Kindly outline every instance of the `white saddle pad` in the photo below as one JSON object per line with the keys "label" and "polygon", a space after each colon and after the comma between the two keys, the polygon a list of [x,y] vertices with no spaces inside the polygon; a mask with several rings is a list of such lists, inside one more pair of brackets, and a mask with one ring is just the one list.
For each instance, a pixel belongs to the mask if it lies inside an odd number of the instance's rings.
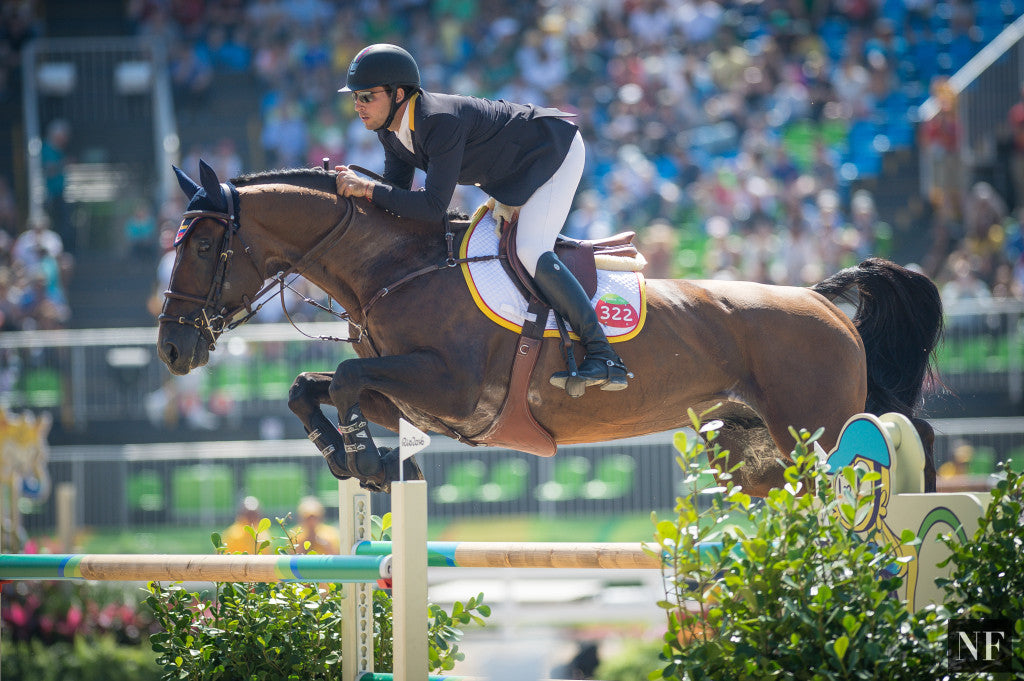
{"label": "white saddle pad", "polygon": [[[642,329],[646,316],[646,300],[645,281],[642,273],[629,271],[608,271],[599,269],[597,290],[591,302],[610,342],[619,342],[631,339]],[[479,308],[488,318],[503,327],[516,332],[521,332],[523,324],[529,314],[526,300],[497,259],[470,263],[462,263],[461,267],[471,293]],[[474,215],[460,248],[459,257],[475,257],[497,254],[499,238],[497,224],[488,206],[482,206]],[[558,336],[553,312],[548,315],[545,336]]]}

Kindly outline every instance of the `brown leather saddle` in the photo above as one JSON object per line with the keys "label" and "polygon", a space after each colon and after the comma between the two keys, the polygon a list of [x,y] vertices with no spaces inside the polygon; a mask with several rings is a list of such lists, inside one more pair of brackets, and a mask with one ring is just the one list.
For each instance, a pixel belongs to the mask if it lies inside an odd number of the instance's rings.
{"label": "brown leather saddle", "polygon": [[[570,270],[580,283],[588,296],[593,297],[597,289],[597,271],[596,256],[603,255],[636,258],[638,254],[637,248],[632,242],[636,235],[632,230],[596,240],[579,240],[560,235],[556,239],[554,251],[559,258]],[[515,246],[518,221],[514,221],[510,224],[502,220],[499,243],[499,254],[502,264],[528,302],[532,298],[543,300],[543,296],[537,291],[530,276],[517,255]]]}
{"label": "brown leather saddle", "polygon": [[[492,424],[483,433],[472,439],[475,444],[504,447],[547,457],[554,455],[558,448],[550,433],[537,422],[530,410],[527,397],[530,379],[539,357],[550,307],[537,289],[515,251],[517,219],[509,223],[500,218],[499,254],[502,265],[528,302],[528,319],[524,323],[517,343],[506,396]],[[624,232],[601,240],[579,240],[558,236],[554,251],[580,282],[588,296],[593,297],[597,289],[597,271],[596,256],[599,254],[637,258],[638,251],[632,242],[635,232]],[[563,321],[557,320],[568,370],[574,371],[576,366],[570,337]]]}

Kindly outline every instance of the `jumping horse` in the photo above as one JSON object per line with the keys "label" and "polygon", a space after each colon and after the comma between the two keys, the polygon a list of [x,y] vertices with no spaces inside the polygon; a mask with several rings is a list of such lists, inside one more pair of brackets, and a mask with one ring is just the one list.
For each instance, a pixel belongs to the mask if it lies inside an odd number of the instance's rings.
{"label": "jumping horse", "polygon": [[[265,293],[284,275],[299,273],[329,294],[344,309],[357,358],[342,361],[333,372],[303,372],[289,389],[289,404],[337,478],[356,477],[369,489],[386,492],[399,476],[398,452],[376,447],[367,427],[369,421],[397,432],[400,416],[419,428],[477,444],[494,422],[508,391],[518,335],[486,318],[476,306],[450,246],[468,229],[468,219],[454,217],[437,224],[397,218],[366,200],[338,197],[333,172],[313,168],[250,174],[221,183],[207,163],[200,162],[200,183],[174,168],[189,203],[176,240],[176,259],[159,322],[158,355],[173,374],[182,375],[206,364],[221,334],[254,316]],[[899,412],[911,418],[927,447],[926,487],[934,489],[931,427],[916,415],[942,332],[942,308],[935,285],[926,277],[883,259],[871,258],[808,288],[733,281],[646,280],[647,314],[643,331],[616,347],[635,377],[624,392],[591,390],[577,400],[548,383],[552,373],[566,368],[559,339],[544,340],[525,396],[531,413],[557,445],[605,441],[689,426],[687,408],[720,421],[718,442],[730,452],[730,465],[743,461],[733,478],[756,496],[783,485],[784,464],[794,444],[789,428],[825,429],[820,445],[831,450],[847,418],[859,412]],[[857,304],[852,320],[833,303],[843,298]],[[414,460],[405,461],[407,479],[423,477]],[[337,409],[338,426],[323,413],[322,405]]]}

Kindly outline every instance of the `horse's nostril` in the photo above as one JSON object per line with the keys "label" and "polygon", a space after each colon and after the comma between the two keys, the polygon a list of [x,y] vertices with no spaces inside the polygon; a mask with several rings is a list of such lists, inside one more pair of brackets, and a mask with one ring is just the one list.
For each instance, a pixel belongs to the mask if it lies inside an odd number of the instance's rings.
{"label": "horse's nostril", "polygon": [[177,361],[178,355],[178,349],[172,342],[165,342],[163,348],[164,349],[163,356],[167,363],[172,364]]}

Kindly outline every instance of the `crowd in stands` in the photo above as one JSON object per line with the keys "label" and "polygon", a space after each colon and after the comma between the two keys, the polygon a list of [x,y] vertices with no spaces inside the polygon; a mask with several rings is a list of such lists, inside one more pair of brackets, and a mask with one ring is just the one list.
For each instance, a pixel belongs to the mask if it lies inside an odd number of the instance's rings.
{"label": "crowd in stands", "polygon": [[[381,148],[353,114],[349,100],[336,94],[354,52],[373,41],[401,43],[419,60],[426,89],[552,105],[575,112],[589,149],[587,168],[566,232],[575,237],[596,237],[627,229],[636,230],[651,263],[649,276],[702,276],[807,285],[868,255],[890,255],[893,232],[878,216],[870,184],[854,182],[877,174],[878,154],[861,147],[879,144],[877,137],[854,139],[858,126],[883,122],[884,146],[910,146],[915,140],[911,111],[947,76],[965,64],[997,31],[969,0],[852,0],[798,3],[777,1],[649,0],[586,3],[395,0],[355,3],[213,0],[175,3],[135,0],[130,9],[141,33],[165,36],[173,46],[172,74],[179,97],[202,103],[217,73],[248,73],[262,86],[258,157],[262,167],[314,166],[324,158],[380,169]],[[993,231],[1004,231],[1000,253],[977,254],[978,217],[968,204],[975,192],[957,187],[949,152],[945,106],[934,123],[921,127],[919,143],[935,151],[935,196],[926,197],[936,217],[925,228],[945,231],[940,253],[922,254],[920,265],[942,283],[956,278],[953,262],[965,260],[993,295],[1019,295],[1024,285],[1016,213],[1005,209]],[[458,192],[454,202],[471,210],[481,196],[470,188]],[[1004,6],[1005,24],[1015,15]]]}
{"label": "crowd in stands", "polygon": [[[1002,196],[987,182],[964,186],[955,163],[955,99],[942,84],[1024,9],[1024,0],[995,3],[967,0],[632,0],[517,2],[486,0],[381,0],[337,3],[324,0],[129,0],[127,17],[138,34],[167,41],[177,107],[202,109],[218,75],[245,74],[260,86],[258,145],[240,152],[227,141],[218,149],[188,148],[186,154],[213,157],[225,177],[241,171],[243,152],[253,169],[319,165],[322,159],[380,170],[383,156],[379,144],[354,115],[350,99],[337,93],[350,60],[362,46],[379,41],[402,44],[419,60],[425,89],[557,106],[575,113],[588,147],[587,168],[565,232],[577,238],[635,229],[650,264],[647,275],[742,279],[802,286],[871,255],[891,255],[894,230],[879,217],[871,179],[878,176],[882,150],[920,145],[927,153],[928,219],[916,229],[931,229],[933,248],[916,263],[954,297],[965,268],[991,296],[1024,298],[1024,248],[1019,227],[1024,198]],[[937,118],[915,128],[914,110],[929,94],[944,95]],[[469,211],[483,199],[478,190],[461,187],[453,203]]]}
{"label": "crowd in stands", "polygon": [[13,239],[7,229],[0,229],[0,331],[64,328],[71,314],[66,294],[66,287],[73,265],[73,257],[65,251],[62,239],[51,227],[50,220],[45,213],[29,220],[29,225]]}

